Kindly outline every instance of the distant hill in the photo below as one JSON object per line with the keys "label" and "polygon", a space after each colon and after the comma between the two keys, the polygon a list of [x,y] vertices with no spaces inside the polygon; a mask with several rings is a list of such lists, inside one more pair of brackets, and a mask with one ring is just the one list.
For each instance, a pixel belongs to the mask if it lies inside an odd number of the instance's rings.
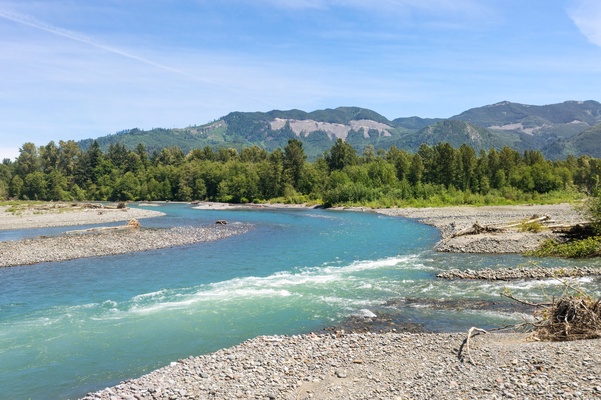
{"label": "distant hill", "polygon": [[548,155],[549,158],[556,159],[562,159],[570,155],[575,155],[586,154],[596,158],[601,158],[601,123],[600,123],[577,134],[565,139],[558,139],[542,149],[543,153]]}
{"label": "distant hill", "polygon": [[[449,119],[465,121],[484,128],[498,135],[516,135],[520,138],[514,145],[518,150],[533,149],[543,149],[552,147],[555,141],[572,137],[601,122],[601,103],[594,101],[567,101],[562,103],[542,106],[526,105],[505,101],[491,105],[470,109]],[[601,147],[601,143],[597,146]]]}
{"label": "distant hill", "polygon": [[[291,137],[302,141],[306,153],[313,159],[331,148],[335,140],[339,138],[348,142],[361,154],[366,145],[387,149],[392,145],[414,152],[423,142],[432,145],[441,142],[448,142],[456,148],[465,143],[479,150],[509,146],[520,151],[529,149],[540,150],[549,158],[565,158],[568,154],[578,155],[585,154],[601,156],[600,126],[601,120],[601,103],[594,101],[567,101],[563,103],[540,106],[526,105],[506,101],[471,109],[447,119],[439,118],[402,117],[391,121],[374,111],[358,107],[343,107],[307,112],[300,110],[275,110],[267,112],[233,112],[215,121],[203,125],[174,129],[157,128],[148,131],[130,129],[96,139],[104,151],[113,143],[121,143],[132,149],[142,142],[150,152],[177,145],[185,154],[194,148],[213,147],[231,147],[239,150],[254,145],[271,151],[278,147],[283,148]],[[86,150],[94,139],[87,139],[80,142],[80,146]]]}
{"label": "distant hill", "polygon": [[464,143],[472,147],[477,151],[482,149],[487,150],[491,148],[501,148],[507,145],[513,147],[514,144],[510,137],[503,136],[494,134],[488,130],[464,121],[448,120],[442,120],[419,130],[419,131],[409,134],[403,136],[399,147],[407,149],[415,152],[422,143],[432,146],[440,142],[447,142],[452,146],[458,148]]}

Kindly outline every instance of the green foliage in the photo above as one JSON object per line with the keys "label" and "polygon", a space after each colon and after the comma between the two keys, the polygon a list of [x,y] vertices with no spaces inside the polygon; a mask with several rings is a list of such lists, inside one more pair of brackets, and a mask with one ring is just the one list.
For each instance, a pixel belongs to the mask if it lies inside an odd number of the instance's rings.
{"label": "green foliage", "polygon": [[540,224],[540,222],[536,221],[529,222],[523,221],[522,221],[520,225],[520,231],[525,232],[538,233],[544,230],[545,229],[544,225]]}
{"label": "green foliage", "polygon": [[593,230],[597,235],[601,235],[601,191],[597,191],[596,195],[588,200],[587,207],[587,212],[591,222],[591,226]]}
{"label": "green foliage", "polygon": [[540,257],[553,257],[576,258],[596,257],[601,255],[601,236],[593,236],[581,240],[577,240],[564,243],[560,243],[552,239],[545,241],[539,249],[525,254]]}
{"label": "green foliage", "polygon": [[38,149],[28,144],[23,146],[21,159],[25,165],[3,163],[0,169],[0,196],[4,198],[51,200],[99,200],[103,201],[158,200],[187,201],[202,200],[234,202],[238,203],[280,201],[291,203],[308,202],[315,204],[381,207],[512,204],[533,202],[546,203],[570,201],[599,187],[601,161],[588,157],[581,157],[559,162],[546,161],[541,153],[529,151],[522,154],[509,148],[477,152],[466,144],[457,149],[446,142],[431,146],[423,143],[415,155],[393,146],[387,151],[367,145],[360,157],[346,141],[337,140],[327,152],[312,162],[308,162],[303,142],[296,138],[288,138],[283,146],[270,151],[256,145],[239,149],[228,145],[215,149],[207,146],[190,151],[186,156],[177,145],[149,153],[144,145],[135,146],[133,150],[119,143],[112,144],[105,153],[98,142],[94,142],[84,151],[74,147],[74,142],[51,143]]}

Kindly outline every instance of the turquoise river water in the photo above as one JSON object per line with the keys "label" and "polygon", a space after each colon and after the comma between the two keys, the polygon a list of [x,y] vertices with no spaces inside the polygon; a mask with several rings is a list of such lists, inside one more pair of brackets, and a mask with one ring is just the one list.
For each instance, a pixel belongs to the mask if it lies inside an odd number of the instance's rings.
{"label": "turquoise river water", "polygon": [[[319,210],[266,209],[262,210],[198,210],[187,204],[167,204],[151,208],[166,212],[167,216],[142,221],[143,227],[204,226],[220,219],[250,225],[252,229],[245,234],[218,241],[155,251],[0,269],[0,399],[74,399],[129,378],[136,377],[181,358],[207,353],[259,335],[294,334],[320,330],[342,323],[353,314],[365,309],[384,314],[399,322],[413,324],[427,331],[464,331],[475,325],[485,329],[523,321],[524,314],[492,306],[502,301],[499,293],[509,287],[516,295],[530,299],[543,298],[562,286],[557,282],[471,282],[438,280],[434,277],[438,270],[517,266],[533,261],[520,256],[441,254],[430,250],[440,237],[436,229],[411,220],[368,213]],[[24,237],[59,234],[71,227],[0,232],[0,240],[12,240]],[[543,266],[598,264],[598,260],[570,261],[544,259],[534,261]],[[579,279],[579,285],[599,295],[599,279]]]}

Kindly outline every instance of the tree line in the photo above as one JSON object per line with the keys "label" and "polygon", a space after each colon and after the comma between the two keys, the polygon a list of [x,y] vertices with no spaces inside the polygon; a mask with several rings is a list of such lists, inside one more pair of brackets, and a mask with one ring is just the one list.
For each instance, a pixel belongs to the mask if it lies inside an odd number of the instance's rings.
{"label": "tree line", "polygon": [[24,143],[15,161],[5,159],[0,166],[0,199],[71,201],[75,200],[102,201],[213,201],[238,203],[276,201],[295,203],[305,202],[332,205],[366,205],[389,206],[462,204],[498,204],[544,200],[552,198],[567,199],[579,194],[597,194],[601,175],[601,160],[585,156],[567,158],[559,161],[546,160],[540,151],[528,150],[522,153],[508,147],[478,152],[466,144],[456,149],[447,143],[420,146],[417,152],[411,153],[392,146],[388,151],[368,145],[360,155],[349,143],[338,139],[329,150],[312,162],[308,161],[301,141],[291,138],[285,147],[269,152],[257,146],[245,148],[240,151],[230,148],[211,148],[195,149],[185,154],[176,146],[149,153],[142,143],[133,151],[118,143],[112,144],[105,153],[95,141],[84,151],[73,141],[52,142],[38,148],[32,143]]}

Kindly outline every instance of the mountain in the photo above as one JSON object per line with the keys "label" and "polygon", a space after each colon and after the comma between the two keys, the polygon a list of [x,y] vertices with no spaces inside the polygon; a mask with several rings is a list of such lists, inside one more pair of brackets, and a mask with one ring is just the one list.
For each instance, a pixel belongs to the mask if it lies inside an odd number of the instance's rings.
{"label": "mountain", "polygon": [[601,122],[601,103],[594,101],[567,101],[562,103],[542,106],[526,105],[505,101],[491,105],[470,109],[449,119],[465,121],[487,129],[498,135],[517,135],[519,139],[515,146],[520,150],[531,149],[541,149],[552,146],[555,141],[569,138]]}
{"label": "mountain", "polygon": [[[529,149],[540,150],[549,158],[563,158],[570,154],[576,155],[601,153],[601,142],[599,138],[601,119],[601,103],[591,100],[586,101],[568,101],[556,104],[537,106],[514,103],[506,101],[471,109],[447,119],[437,118],[404,117],[390,120],[374,111],[358,107],[341,107],[307,112],[300,110],[274,110],[267,112],[232,112],[221,118],[208,124],[175,129],[165,129],[159,128],[150,130],[130,129],[95,139],[104,151],[112,144],[121,143],[132,149],[142,142],[149,151],[159,151],[165,147],[178,146],[185,154],[194,148],[213,147],[231,147],[239,150],[245,147],[256,145],[269,151],[285,147],[290,138],[300,139],[308,156],[313,159],[330,149],[337,138],[348,141],[360,154],[368,144],[378,148],[388,149],[391,145],[414,152],[422,143],[433,145],[440,142],[448,142],[456,148],[465,143],[479,150],[509,146],[520,151]],[[84,150],[95,140],[87,139],[79,143]]]}
{"label": "mountain", "polygon": [[570,155],[576,155],[585,154],[597,158],[601,158],[601,123],[600,123],[577,134],[566,139],[560,139],[551,143],[542,149],[543,153],[548,155],[549,158],[554,159],[562,159]]}
{"label": "mountain", "polygon": [[501,148],[507,145],[511,147],[514,143],[509,139],[494,134],[488,130],[477,126],[468,122],[455,120],[442,120],[426,127],[414,133],[403,136],[399,147],[415,152],[422,143],[432,146],[440,142],[447,142],[452,146],[456,148],[460,147],[464,143],[474,148],[477,152],[482,149],[487,150],[491,148]]}

